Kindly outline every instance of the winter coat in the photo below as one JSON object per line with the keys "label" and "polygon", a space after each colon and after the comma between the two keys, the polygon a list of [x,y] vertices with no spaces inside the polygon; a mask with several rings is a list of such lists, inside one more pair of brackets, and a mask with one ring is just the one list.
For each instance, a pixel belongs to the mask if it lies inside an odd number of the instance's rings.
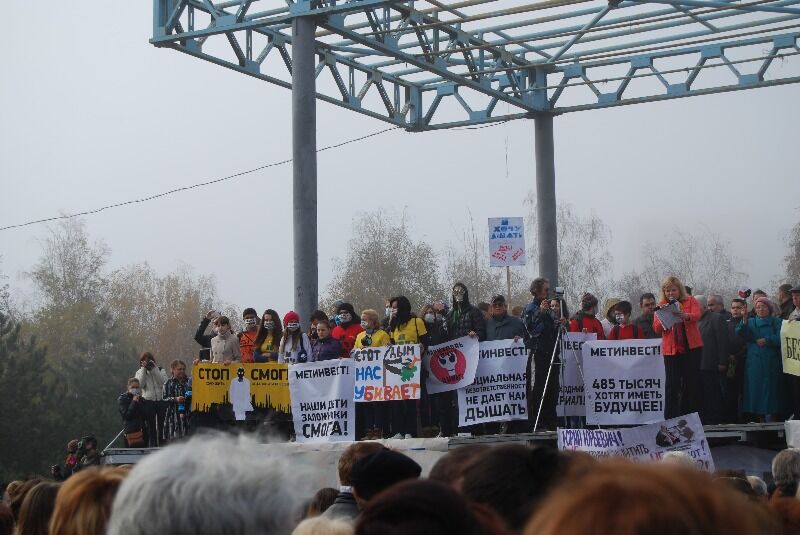
{"label": "winter coat", "polygon": [[331,333],[331,337],[339,342],[341,347],[340,352],[340,356],[344,358],[349,357],[350,353],[354,346],[356,337],[365,330],[357,321],[346,326],[338,325],[334,327]]}
{"label": "winter coat", "polygon": [[200,323],[194,337],[195,341],[203,348],[211,348],[211,341],[216,335],[215,333],[208,335],[204,334],[210,322],[210,320],[206,318],[203,318]]}
{"label": "winter coat", "polygon": [[[780,345],[780,332],[783,321],[779,318],[770,316],[765,318],[751,318],[745,322],[737,322],[736,332],[742,334],[747,343],[747,356],[745,366],[743,412],[761,415],[786,413],[788,407],[784,383]],[[762,338],[766,339],[766,345],[762,347],[758,345],[756,341]]]}
{"label": "winter coat", "polygon": [[553,333],[555,328],[555,324],[553,319],[550,314],[542,310],[540,306],[541,300],[534,298],[534,300],[525,307],[523,314],[523,322],[526,332],[526,347],[530,350],[535,352],[541,350],[547,352],[552,351],[552,345],[554,341]]}
{"label": "winter coat", "polygon": [[123,421],[124,433],[131,433],[143,430],[145,415],[143,405],[141,401],[133,401],[133,394],[129,392],[125,392],[118,397],[118,408]]}
{"label": "winter coat", "polygon": [[705,311],[702,315],[698,326],[700,331],[703,344],[701,360],[701,370],[718,372],[718,366],[728,366],[728,350],[729,346],[728,341],[727,325],[720,314],[710,311]]}
{"label": "winter coat", "polygon": [[[683,320],[686,334],[686,354],[689,350],[702,347],[703,343],[698,324],[701,317],[702,311],[698,302],[693,296],[686,296],[680,303],[680,310],[689,315],[689,319]],[[653,325],[654,331],[662,336],[662,354],[665,356],[675,356],[677,352],[675,336],[675,331],[677,324],[671,329],[665,330],[660,320],[655,315]],[[668,302],[663,301],[658,306],[668,305]]]}
{"label": "winter coat", "polygon": [[476,333],[480,341],[486,340],[486,323],[482,312],[477,308],[465,301],[459,309],[454,308],[449,311],[446,317],[446,321],[448,326],[448,335],[450,340],[466,336],[472,331]]}
{"label": "winter coat", "polygon": [[331,360],[340,358],[341,352],[341,344],[336,340],[330,336],[322,339],[317,339],[313,344],[311,354],[310,362]]}
{"label": "winter coat", "polygon": [[222,363],[226,361],[235,361],[237,362],[241,360],[240,343],[238,337],[228,331],[224,336],[218,335],[211,340],[211,362],[216,363]]}
{"label": "winter coat", "polygon": [[135,373],[135,378],[139,381],[141,389],[141,398],[151,401],[161,401],[163,398],[163,388],[168,378],[163,368],[158,367],[148,370],[141,366]]}
{"label": "winter coat", "polygon": [[586,329],[590,333],[595,333],[597,336],[597,340],[605,340],[606,336],[605,331],[600,321],[596,317],[583,314],[582,312],[578,312],[569,323],[569,332],[582,332],[582,329]]}
{"label": "winter coat", "polygon": [[335,519],[335,518],[355,520],[359,513],[359,508],[351,492],[340,492],[335,499],[333,503],[321,516],[327,518]]}
{"label": "winter coat", "polygon": [[307,362],[312,350],[312,346],[311,341],[306,333],[300,331],[299,336],[296,342],[288,331],[284,333],[283,338],[279,347],[278,360],[279,363],[287,363],[291,364]]}
{"label": "winter coat", "polygon": [[607,340],[613,340],[645,339],[645,334],[641,328],[633,322],[629,324],[620,324],[614,325],[610,331]]}
{"label": "winter coat", "polygon": [[486,328],[486,341],[513,339],[516,336],[524,339],[525,333],[525,328],[521,319],[507,314],[503,317],[499,319],[492,317],[487,321]]}
{"label": "winter coat", "polygon": [[632,323],[636,325],[641,329],[644,334],[644,338],[652,339],[660,338],[659,334],[655,333],[653,326],[653,319],[654,319],[652,315],[642,315],[635,319]]}

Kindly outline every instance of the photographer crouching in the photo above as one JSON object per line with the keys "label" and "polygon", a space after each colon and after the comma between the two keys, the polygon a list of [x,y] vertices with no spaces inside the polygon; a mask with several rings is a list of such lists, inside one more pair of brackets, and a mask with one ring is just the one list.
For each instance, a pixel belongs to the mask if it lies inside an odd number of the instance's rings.
{"label": "photographer crouching", "polygon": [[167,381],[166,372],[157,364],[153,355],[149,352],[143,352],[139,360],[139,368],[135,374],[135,378],[139,381],[141,389],[141,398],[149,402],[144,404],[145,418],[145,424],[147,447],[159,447],[159,439],[163,433],[163,427],[167,409],[167,404],[163,401],[164,391],[164,386]]}

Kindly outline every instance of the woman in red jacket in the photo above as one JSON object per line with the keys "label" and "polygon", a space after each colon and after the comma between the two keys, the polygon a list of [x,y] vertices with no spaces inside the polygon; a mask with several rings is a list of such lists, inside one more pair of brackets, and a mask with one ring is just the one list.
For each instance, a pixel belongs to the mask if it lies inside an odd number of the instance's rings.
{"label": "woman in red jacket", "polygon": [[678,320],[671,328],[666,329],[656,314],[653,324],[656,333],[662,335],[662,352],[664,359],[666,379],[665,392],[665,415],[667,419],[694,412],[699,409],[700,393],[700,363],[703,344],[698,324],[703,311],[696,299],[686,293],[684,285],[675,277],[667,277],[662,281],[659,308],[675,303],[678,309],[674,314]]}

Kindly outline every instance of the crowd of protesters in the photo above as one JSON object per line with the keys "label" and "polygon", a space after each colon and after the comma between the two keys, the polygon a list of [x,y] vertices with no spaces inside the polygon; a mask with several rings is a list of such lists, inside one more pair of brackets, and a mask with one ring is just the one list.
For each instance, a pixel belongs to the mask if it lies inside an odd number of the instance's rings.
{"label": "crowd of protesters", "polygon": [[[774,303],[763,290],[743,290],[729,300],[720,295],[696,296],[676,277],[666,277],[656,293],[642,293],[636,305],[621,299],[607,299],[601,309],[598,299],[590,293],[583,294],[572,316],[562,294],[552,292],[548,279],[536,278],[531,285],[532,302],[510,309],[504,295],[494,295],[487,303],[472,304],[467,286],[456,282],[449,301],[426,303],[415,313],[409,300],[402,295],[386,299],[384,314],[370,308],[357,313],[351,303],[336,301],[332,317],[319,309],[311,314],[305,331],[300,326],[305,319],[292,310],[282,316],[271,308],[259,316],[253,307],[243,311],[243,331],[233,333],[230,319],[212,310],[201,321],[194,338],[201,347],[193,363],[272,362],[292,364],[346,358],[352,349],[397,344],[421,344],[424,348],[466,336],[485,341],[508,339],[523,340],[529,352],[528,379],[528,414],[537,414],[540,402],[542,407],[538,429],[554,429],[567,423],[556,412],[561,354],[556,342],[560,331],[594,333],[599,340],[661,338],[665,369],[665,417],[670,418],[698,411],[706,424],[781,420],[800,413],[800,379],[782,372],[779,338],[782,320],[800,320],[800,286],[781,285]],[[168,374],[148,351],[141,355],[138,370],[118,400],[127,446],[156,446],[184,436],[197,427],[225,428],[238,425],[229,405],[215,405],[203,413],[191,413],[191,378],[187,376],[186,361],[173,360]],[[458,429],[456,392],[428,395],[423,377],[421,400],[358,404],[356,417],[358,436],[366,439],[453,435],[457,433],[528,432],[534,428],[534,419],[515,421],[505,426],[476,426]],[[292,431],[290,415],[257,409],[248,413],[247,427],[268,423],[272,430],[289,438]],[[673,305],[678,322],[666,329],[655,311]]]}
{"label": "crowd of protesters", "polygon": [[251,436],[216,433],[176,443],[148,456],[133,467],[92,467],[78,472],[62,483],[35,477],[1,486],[0,535],[138,535],[142,533],[168,533],[174,535],[236,534],[259,535],[550,535],[570,533],[663,534],[787,535],[800,533],[800,501],[797,496],[800,479],[800,450],[786,448],[775,456],[766,479],[731,469],[710,474],[700,471],[687,455],[675,452],[654,463],[636,464],[620,459],[599,460],[582,452],[562,452],[546,447],[509,444],[491,446],[479,444],[458,447],[441,456],[427,472],[413,457],[373,441],[352,442],[340,455],[337,466],[339,486],[316,489],[311,481],[318,479],[312,468],[292,454],[260,445]]}

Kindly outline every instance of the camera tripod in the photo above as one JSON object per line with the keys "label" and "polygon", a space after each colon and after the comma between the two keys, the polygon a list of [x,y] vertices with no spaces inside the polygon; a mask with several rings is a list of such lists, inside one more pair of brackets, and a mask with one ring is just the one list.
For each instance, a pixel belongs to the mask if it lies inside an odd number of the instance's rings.
{"label": "camera tripod", "polygon": [[[558,323],[557,334],[552,353],[549,362],[548,369],[541,398],[539,404],[533,429],[533,433],[537,431],[550,379],[551,374],[555,363],[555,359],[561,345],[564,334],[568,332],[567,327],[564,322],[563,307],[563,297],[555,297],[559,302],[560,317]],[[582,381],[584,379],[582,367],[575,352],[575,348],[571,348],[570,351],[577,367]],[[562,362],[559,366],[560,377],[563,382],[563,360],[565,356],[561,355]],[[533,359],[533,351],[530,358]]]}

